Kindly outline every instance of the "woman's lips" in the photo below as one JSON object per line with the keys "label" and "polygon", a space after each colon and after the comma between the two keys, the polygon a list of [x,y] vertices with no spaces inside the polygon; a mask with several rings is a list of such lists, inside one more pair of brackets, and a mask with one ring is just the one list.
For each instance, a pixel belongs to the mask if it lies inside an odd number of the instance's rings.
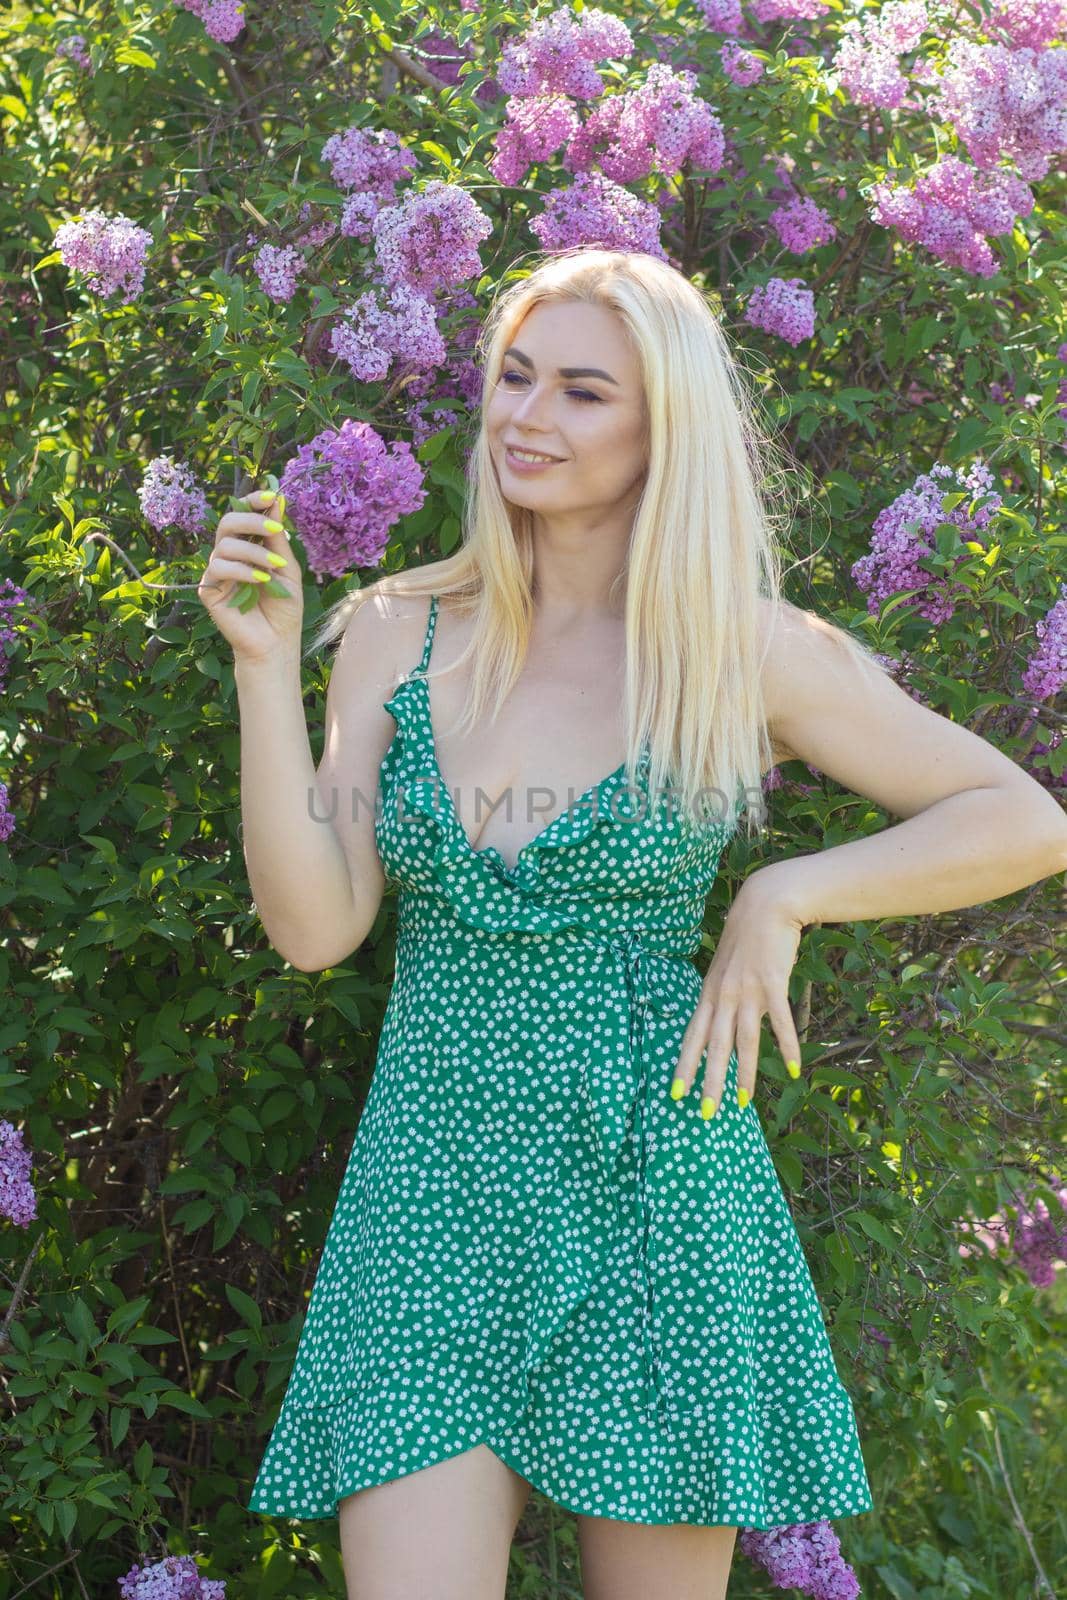
{"label": "woman's lips", "polygon": [[506,458],[510,469],[520,474],[530,474],[542,471],[553,465],[562,463],[555,459],[551,459],[535,462],[526,461],[516,456],[511,447],[506,447]]}

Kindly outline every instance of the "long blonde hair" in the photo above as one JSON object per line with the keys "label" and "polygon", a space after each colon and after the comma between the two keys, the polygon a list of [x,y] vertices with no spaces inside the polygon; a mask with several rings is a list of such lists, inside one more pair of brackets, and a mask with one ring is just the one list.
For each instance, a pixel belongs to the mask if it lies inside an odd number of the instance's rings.
{"label": "long blonde hair", "polygon": [[[491,307],[477,345],[485,353],[481,413],[470,457],[461,546],[430,575],[416,566],[348,594],[327,611],[304,654],[339,640],[356,608],[374,592],[419,597],[452,595],[459,613],[477,618],[466,655],[473,657],[471,692],[456,729],[471,733],[491,709],[494,718],[522,669],[532,623],[533,513],[504,499],[490,452],[485,420],[486,401],[499,381],[504,353],[535,304],[577,300],[611,309],[622,320],[638,357],[646,404],[649,460],[626,560],[615,583],[625,583],[627,779],[634,782],[642,741],[649,738],[649,793],[659,794],[672,773],[674,802],[686,816],[735,824],[743,794],[749,837],[765,823],[761,776],[773,755],[760,691],[761,665],[770,638],[760,597],[781,606],[781,567],[773,527],[792,518],[782,491],[789,475],[780,471],[770,496],[781,509],[772,514],[764,495],[778,451],[763,431],[715,310],[682,272],[645,252],[579,247],[544,258],[531,270],[512,268]],[[855,658],[880,666],[868,648],[842,629],[828,625]]]}

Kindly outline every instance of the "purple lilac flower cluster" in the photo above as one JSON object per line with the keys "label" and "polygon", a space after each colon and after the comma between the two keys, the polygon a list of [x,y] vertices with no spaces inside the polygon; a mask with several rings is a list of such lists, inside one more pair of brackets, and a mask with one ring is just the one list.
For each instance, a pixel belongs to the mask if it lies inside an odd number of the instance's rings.
{"label": "purple lilac flower cluster", "polygon": [[74,33],[59,41],[56,47],[56,57],[69,59],[82,69],[92,73],[92,65],[86,38],[82,33]]}
{"label": "purple lilac flower cluster", "polygon": [[794,194],[770,213],[769,222],[775,230],[781,246],[796,254],[802,254],[832,240],[836,235],[836,230],[829,217],[810,197]]}
{"label": "purple lilac flower cluster", "polygon": [[758,57],[738,44],[736,39],[728,39],[720,49],[719,56],[724,74],[739,87],[749,87],[763,76],[765,69],[764,64]]}
{"label": "purple lilac flower cluster", "polygon": [[231,42],[241,32],[245,22],[245,10],[243,0],[174,0],[177,5],[198,17],[210,37],[220,42]]}
{"label": "purple lilac flower cluster", "polygon": [[330,350],[342,359],[357,379],[367,382],[385,380],[394,357],[418,369],[430,368],[445,362],[447,353],[432,303],[404,283],[377,289],[369,289],[360,295],[331,332]]}
{"label": "purple lilac flower cluster", "polygon": [[776,23],[798,19],[813,20],[823,17],[831,8],[821,0],[753,0],[749,8],[753,19],[761,24]]}
{"label": "purple lilac flower cluster", "polygon": [[259,248],[254,259],[254,267],[261,287],[268,298],[277,303],[286,303],[291,300],[296,289],[298,277],[304,265],[304,259],[299,249],[294,245],[277,246],[265,241]]}
{"label": "purple lilac flower cluster", "polygon": [[577,244],[594,242],[601,247],[643,251],[661,259],[668,259],[659,238],[661,219],[656,204],[642,200],[627,189],[597,172],[579,174],[568,188],[555,190],[547,196],[543,212],[529,224],[545,252],[565,250]]}
{"label": "purple lilac flower cluster", "polygon": [[[460,70],[464,63],[473,60],[473,50],[470,43],[462,46],[439,29],[435,28],[417,40],[418,50],[427,60],[435,77],[452,88],[461,84]],[[496,99],[499,93],[499,87],[494,78],[489,77],[478,86],[473,96],[478,102],[486,103]],[[473,5],[461,7],[466,10],[478,9]]]}
{"label": "purple lilac flower cluster", "polygon": [[202,1578],[198,1571],[193,1556],[167,1556],[152,1565],[135,1565],[119,1581],[120,1600],[225,1600],[225,1581]]}
{"label": "purple lilac flower cluster", "polygon": [[805,286],[802,279],[771,277],[766,284],[757,286],[751,292],[745,309],[745,319],[748,323],[765,331],[778,335],[794,346],[814,336],[815,326],[813,292]]}
{"label": "purple lilac flower cluster", "polygon": [[[30,593],[6,576],[0,583],[0,644],[14,643],[18,637],[11,624],[13,611],[16,606],[25,606],[30,600]],[[0,690],[6,683],[9,657],[6,650],[0,650]],[[28,627],[38,627],[37,618],[29,616],[26,620]]]}
{"label": "purple lilac flower cluster", "polygon": [[456,419],[452,408],[434,407],[434,400],[457,399],[468,413],[474,411],[481,401],[482,373],[472,353],[482,325],[476,298],[468,289],[458,289],[438,301],[438,316],[456,319],[449,336],[450,358],[444,371],[417,373],[406,382],[404,392],[409,403],[405,408],[405,419],[412,430],[412,440],[416,448],[438,428],[449,424]]}
{"label": "purple lilac flower cluster", "polygon": [[305,445],[286,464],[280,483],[292,524],[302,539],[310,566],[320,584],[324,575],[341,577],[356,567],[376,565],[386,549],[390,528],[400,516],[416,511],[426,500],[422,472],[407,442],[397,441],[388,446],[368,423],[347,418],[338,429],[324,430]]}
{"label": "purple lilac flower cluster", "polygon": [[949,44],[947,65],[935,98],[935,112],[951,125],[978,168],[993,169],[1003,157],[1012,159],[1022,177],[1033,182],[1046,176],[1054,156],[1067,146],[1067,49],[1012,48],[1001,44],[980,43],[957,36]]}
{"label": "purple lilac flower cluster", "polygon": [[123,290],[121,304],[131,304],[143,288],[147,248],[152,242],[151,234],[120,213],[111,219],[101,209],[92,209],[79,218],[59,225],[53,240],[65,266],[82,272],[89,287],[105,298],[117,290]]}
{"label": "purple lilac flower cluster", "polygon": [[142,512],[156,532],[171,526],[193,534],[200,534],[210,522],[210,510],[206,496],[190,468],[161,455],[149,462],[137,493]]}
{"label": "purple lilac flower cluster", "polygon": [[6,1120],[0,1120],[0,1215],[22,1227],[27,1227],[37,1215],[35,1194],[31,1179],[32,1155],[23,1147],[23,1133]]}
{"label": "purple lilac flower cluster", "polygon": [[889,0],[876,12],[865,12],[861,18],[850,18],[842,25],[840,41],[832,63],[844,89],[855,103],[876,108],[896,109],[902,106],[907,89],[907,80],[899,68],[898,57],[917,48],[928,21],[925,0]]}
{"label": "purple lilac flower cluster", "polygon": [[1039,643],[1029,662],[1022,679],[1023,688],[1037,701],[1047,700],[1060,693],[1067,683],[1067,583],[1062,583],[1058,598],[1044,619],[1037,621],[1036,628]]}
{"label": "purple lilac flower cluster", "polygon": [[998,31],[1014,45],[1038,49],[1060,36],[1067,34],[1067,0],[997,0],[986,14],[987,31]]}
{"label": "purple lilac flower cluster", "polygon": [[[1010,1220],[999,1214],[981,1222],[965,1219],[961,1226],[966,1235],[991,1254],[1003,1249],[1013,1254],[1016,1261],[1034,1287],[1048,1287],[1053,1283],[1055,1263],[1067,1261],[1067,1184],[1053,1189],[1059,1213],[1052,1215],[1045,1201],[1030,1194],[1013,1207],[1015,1218]],[[959,1254],[965,1258],[975,1253],[974,1244],[965,1241],[958,1245]]]}
{"label": "purple lilac flower cluster", "polygon": [[872,219],[884,226],[894,226],[906,242],[919,244],[947,263],[980,277],[993,276],[999,268],[985,237],[1010,232],[1017,217],[1029,215],[1035,200],[1027,184],[1011,173],[1001,170],[980,174],[956,157],[948,154],[919,177],[912,188],[882,180],[871,187]]}
{"label": "purple lilac flower cluster", "polygon": [[796,1589],[813,1600],[853,1600],[862,1592],[854,1572],[841,1555],[840,1542],[829,1521],[824,1520],[791,1525],[766,1531],[742,1528],[739,1535],[739,1545],[746,1556],[763,1566],[775,1587]]}
{"label": "purple lilac flower cluster", "polygon": [[393,130],[368,130],[356,125],[326,139],[322,151],[322,158],[329,163],[334,183],[348,194],[342,210],[340,229],[342,235],[370,243],[373,237],[372,224],[379,211],[394,202],[396,185],[410,177],[418,168],[417,156],[402,145]]}
{"label": "purple lilac flower cluster", "polygon": [[[919,564],[936,551],[935,531],[941,523],[951,523],[960,530],[960,552],[956,564],[969,559],[963,543],[978,540],[1002,503],[1001,495],[992,490],[992,474],[980,459],[964,473],[938,462],[884,508],[875,520],[869,553],[852,565],[851,577],[868,597],[867,612],[877,614],[883,602],[904,591],[917,591],[911,602],[924,619],[938,625],[947,621],[954,613],[957,596],[968,592],[966,586],[947,576],[940,577]],[[971,497],[985,497],[985,503],[969,515],[966,500],[947,513],[941,509],[942,496],[956,490],[968,491]]]}

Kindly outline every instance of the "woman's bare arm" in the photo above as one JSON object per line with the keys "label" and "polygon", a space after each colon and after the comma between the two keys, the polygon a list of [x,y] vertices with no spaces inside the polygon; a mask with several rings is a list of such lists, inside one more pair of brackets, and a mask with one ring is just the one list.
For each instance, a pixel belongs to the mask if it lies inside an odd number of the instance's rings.
{"label": "woman's bare arm", "polygon": [[411,629],[390,627],[391,608],[376,596],[360,604],[335,655],[327,690],[324,751],[318,770],[314,767],[301,693],[298,660],[288,658],[254,664],[235,662],[241,725],[241,781],[244,852],[257,912],[274,949],[298,970],[315,971],[340,963],[361,945],[377,917],[385,882],[374,839],[374,809],[379,766],[396,726],[382,704],[395,688],[397,654],[411,647]]}
{"label": "woman's bare arm", "polygon": [[890,679],[868,669],[861,671],[820,618],[782,608],[763,670],[769,720],[781,742],[813,767],[906,821],[868,836],[811,854],[775,862],[751,875],[742,889],[750,894],[765,892],[794,906],[800,922],[829,922],[935,913],[988,902],[1067,868],[1067,818],[1055,799],[1017,764],[983,738],[914,701]]}

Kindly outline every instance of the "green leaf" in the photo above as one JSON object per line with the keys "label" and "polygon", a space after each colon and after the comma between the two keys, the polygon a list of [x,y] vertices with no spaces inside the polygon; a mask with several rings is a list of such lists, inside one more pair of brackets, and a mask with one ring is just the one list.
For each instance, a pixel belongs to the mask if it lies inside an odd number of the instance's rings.
{"label": "green leaf", "polygon": [[114,1448],[118,1448],[126,1437],[131,1419],[131,1412],[128,1407],[120,1406],[111,1406],[109,1421],[111,1442]]}
{"label": "green leaf", "polygon": [[166,1405],[198,1418],[212,1420],[212,1412],[197,1399],[181,1390],[174,1388],[159,1394],[159,1404]]}
{"label": "green leaf", "polygon": [[106,1330],[109,1335],[121,1337],[141,1319],[151,1302],[150,1297],[144,1294],[112,1311],[106,1323]]}
{"label": "green leaf", "polygon": [[225,1291],[230,1303],[246,1323],[253,1327],[258,1332],[262,1331],[262,1317],[259,1306],[248,1294],[228,1283],[225,1286]]}
{"label": "green leaf", "polygon": [[876,1218],[866,1211],[857,1210],[852,1213],[852,1217],[871,1238],[888,1250],[895,1252],[899,1249],[899,1242],[891,1232]]}

